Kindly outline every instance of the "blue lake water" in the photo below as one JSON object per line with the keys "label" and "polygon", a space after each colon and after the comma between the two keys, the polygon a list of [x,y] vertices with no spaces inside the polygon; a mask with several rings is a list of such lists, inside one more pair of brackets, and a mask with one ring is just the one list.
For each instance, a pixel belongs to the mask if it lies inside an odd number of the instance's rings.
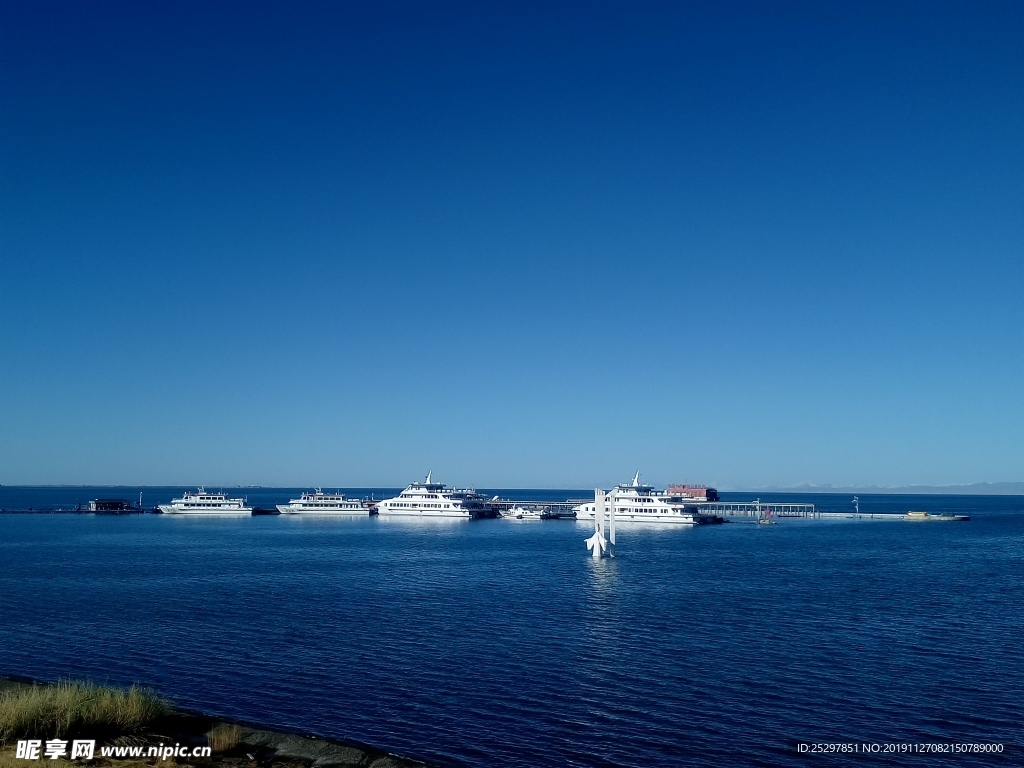
{"label": "blue lake water", "polygon": [[[406,521],[271,517],[191,519],[156,515],[0,515],[0,674],[149,684],[181,705],[231,717],[357,741],[452,766],[847,765],[850,756],[811,757],[797,753],[797,742],[916,743],[1002,742],[1002,756],[859,756],[855,762],[868,765],[1024,764],[1024,496],[861,496],[861,511],[954,511],[973,515],[969,523],[918,523],[865,520],[782,520],[776,527],[742,524],[676,529],[622,526],[615,560],[593,561],[583,547],[588,527],[571,521]],[[138,497],[138,489],[0,489],[0,507],[60,507],[102,496]],[[817,503],[821,509],[850,510],[850,496],[788,494],[783,498]],[[289,489],[246,489],[250,502],[268,506],[291,496]],[[147,506],[170,499],[177,489],[145,489]],[[521,492],[520,497],[582,497],[583,491]]]}

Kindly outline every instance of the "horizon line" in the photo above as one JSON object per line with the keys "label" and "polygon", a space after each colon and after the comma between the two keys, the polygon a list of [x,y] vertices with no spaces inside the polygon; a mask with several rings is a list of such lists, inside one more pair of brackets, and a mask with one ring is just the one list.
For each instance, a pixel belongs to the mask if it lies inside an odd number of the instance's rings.
{"label": "horizon line", "polygon": [[[850,485],[804,484],[788,486],[773,486],[723,487],[707,486],[723,493],[775,493],[832,494],[864,493],[873,494],[898,494],[907,495],[915,493],[937,495],[1024,495],[1024,481],[986,481],[982,482],[946,484],[913,484],[884,486],[863,484]],[[294,489],[314,486],[307,484],[277,485],[210,483],[165,483],[161,484],[149,483],[142,484],[120,483],[0,483],[0,488],[173,488],[208,487],[261,490],[266,489]],[[531,490],[556,490],[585,491],[590,487],[554,486],[492,486],[474,485],[475,489],[520,491]],[[322,483],[316,486],[353,490],[362,489],[401,489],[408,484],[349,485]]]}

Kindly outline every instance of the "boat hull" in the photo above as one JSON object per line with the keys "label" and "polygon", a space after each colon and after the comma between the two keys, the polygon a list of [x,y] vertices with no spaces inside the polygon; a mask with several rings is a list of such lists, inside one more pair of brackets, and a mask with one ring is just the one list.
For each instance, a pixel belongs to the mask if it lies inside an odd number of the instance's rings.
{"label": "boat hull", "polygon": [[[641,523],[648,524],[653,523],[665,525],[674,525],[679,526],[713,524],[723,522],[722,518],[708,515],[693,516],[688,514],[680,515],[631,515],[623,513],[615,513],[615,524],[626,523]],[[594,514],[577,514],[576,520],[594,522]]]}
{"label": "boat hull", "polygon": [[427,518],[469,519],[472,519],[473,515],[466,511],[450,510],[394,511],[378,508],[377,512],[379,517]]}
{"label": "boat hull", "polygon": [[219,517],[228,516],[252,516],[253,508],[245,508],[226,510],[201,510],[179,509],[169,505],[161,505],[158,507],[161,513],[168,515],[189,516],[215,516]]}
{"label": "boat hull", "polygon": [[283,515],[329,516],[367,517],[373,513],[367,508],[343,509],[319,509],[297,508],[290,505],[276,505],[277,510]]}

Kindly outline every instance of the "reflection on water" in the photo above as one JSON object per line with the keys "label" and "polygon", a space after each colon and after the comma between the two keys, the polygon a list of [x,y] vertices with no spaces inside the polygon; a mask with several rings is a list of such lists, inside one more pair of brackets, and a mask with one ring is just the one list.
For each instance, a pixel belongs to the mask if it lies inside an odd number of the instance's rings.
{"label": "reflection on water", "polygon": [[380,525],[396,524],[397,525],[420,526],[450,525],[461,526],[476,524],[483,522],[467,518],[432,516],[375,515],[372,520]]}
{"label": "reflection on water", "polygon": [[592,591],[590,596],[593,601],[602,603],[614,599],[619,581],[619,575],[617,557],[593,558],[588,551],[584,551],[587,557],[588,583]]}

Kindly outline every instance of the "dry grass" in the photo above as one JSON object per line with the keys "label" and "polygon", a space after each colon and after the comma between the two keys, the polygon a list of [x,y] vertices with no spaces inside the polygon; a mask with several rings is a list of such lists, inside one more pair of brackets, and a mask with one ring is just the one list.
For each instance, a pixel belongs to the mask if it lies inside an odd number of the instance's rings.
{"label": "dry grass", "polygon": [[33,768],[33,766],[49,768],[83,768],[87,766],[98,768],[183,768],[181,764],[173,760],[163,762],[156,758],[146,760],[126,759],[109,759],[100,757],[88,762],[81,760],[70,761],[65,759],[52,760],[28,761],[16,758],[14,747],[0,750],[0,768]]}
{"label": "dry grass", "polygon": [[170,712],[169,706],[152,691],[134,686],[127,691],[80,682],[62,681],[53,686],[28,686],[0,693],[0,744],[5,744],[17,739],[32,738],[46,739],[75,737],[94,738],[119,736],[141,732],[155,719]]}
{"label": "dry grass", "polygon": [[[24,759],[17,759],[15,756],[15,751],[13,747],[9,749],[0,749],[0,768],[27,768],[38,764]],[[68,761],[59,759],[55,761],[46,760],[47,765],[46,768],[69,768],[72,764]]]}
{"label": "dry grass", "polygon": [[238,747],[241,742],[241,730],[239,726],[234,724],[221,723],[216,726],[205,735],[207,735],[208,743],[213,753],[221,753],[230,751]]}

